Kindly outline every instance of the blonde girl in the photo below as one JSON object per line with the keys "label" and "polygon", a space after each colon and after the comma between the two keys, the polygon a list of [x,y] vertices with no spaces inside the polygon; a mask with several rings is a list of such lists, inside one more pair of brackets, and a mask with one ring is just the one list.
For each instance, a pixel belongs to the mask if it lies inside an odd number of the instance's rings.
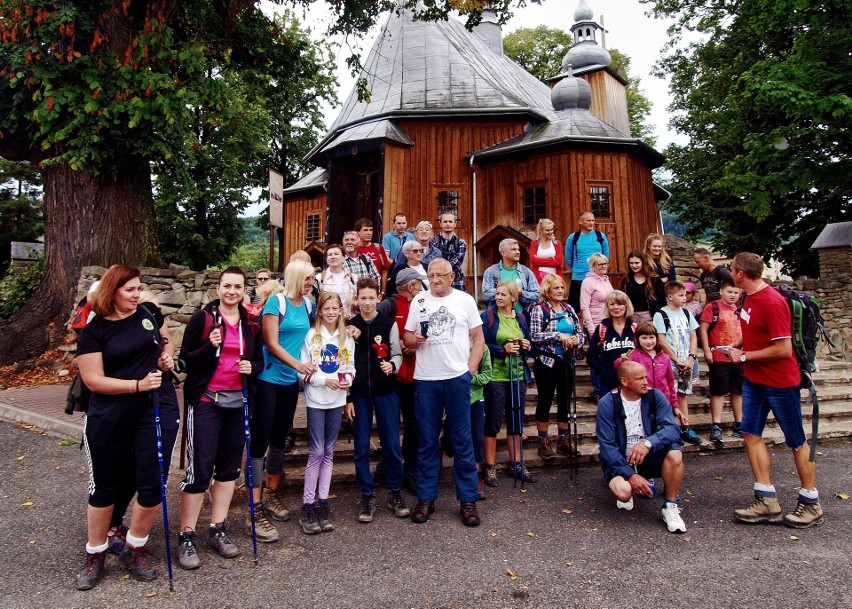
{"label": "blonde girl", "polygon": [[671,281],[676,281],[676,269],[673,260],[666,251],[663,238],[660,234],[652,233],[646,239],[644,253],[649,264],[664,283]]}

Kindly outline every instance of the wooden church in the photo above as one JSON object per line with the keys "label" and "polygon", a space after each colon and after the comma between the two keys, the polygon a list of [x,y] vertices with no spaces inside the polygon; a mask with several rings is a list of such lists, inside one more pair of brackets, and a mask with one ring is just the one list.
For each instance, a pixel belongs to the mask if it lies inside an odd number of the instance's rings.
{"label": "wooden church", "polygon": [[553,219],[560,242],[576,228],[580,211],[591,209],[598,218],[598,227],[610,237],[613,274],[625,272],[627,251],[643,244],[646,236],[661,229],[657,203],[666,195],[652,181],[652,171],[665,161],[653,148],[630,136],[624,80],[608,67],[611,56],[599,43],[602,32],[585,0],[581,0],[571,31],[575,42],[562,63],[562,73],[552,78],[550,88],[503,54],[501,29],[493,12],[484,11],[482,22],[471,32],[455,19],[437,22],[415,20],[409,10],[392,11],[365,63],[362,74],[371,95],[361,102],[353,89],[327,134],[307,157],[318,168],[284,190],[284,252],[305,248],[320,267],[324,244],[338,241],[360,216],[373,219],[375,240],[390,229],[396,212],[406,213],[410,227],[424,218],[434,222],[445,210],[457,213],[459,235],[469,244],[465,270],[469,293],[474,293],[473,277],[479,283],[484,269],[497,260],[497,244],[507,236],[516,237],[526,250],[540,217]]}

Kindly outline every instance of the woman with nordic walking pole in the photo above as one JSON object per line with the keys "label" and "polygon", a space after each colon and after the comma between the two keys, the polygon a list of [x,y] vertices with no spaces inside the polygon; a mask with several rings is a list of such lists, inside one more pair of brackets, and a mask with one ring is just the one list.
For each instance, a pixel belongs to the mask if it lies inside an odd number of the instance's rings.
{"label": "woman with nordic walking pole", "polygon": [[181,483],[180,526],[178,540],[178,564],[185,569],[195,569],[202,565],[197,546],[197,522],[204,499],[204,493],[209,489],[212,506],[206,544],[223,558],[234,558],[241,552],[229,537],[226,519],[240,470],[244,441],[244,418],[243,385],[245,378],[259,373],[263,366],[262,342],[259,320],[241,305],[246,289],[246,276],[239,267],[229,267],[220,276],[216,290],[219,298],[209,303],[192,317],[185,331],[181,352],[187,374],[184,386],[187,436],[186,475]]}
{"label": "woman with nordic walking pole", "polygon": [[516,311],[515,305],[518,301],[518,287],[515,281],[502,281],[497,286],[494,300],[486,311],[481,314],[486,344],[492,359],[492,381],[483,387],[486,405],[485,420],[484,456],[486,466],[485,484],[491,487],[499,485],[496,474],[496,438],[505,415],[507,431],[507,447],[510,464],[509,472],[516,479],[521,479],[524,483],[537,481],[521,463],[522,453],[523,415],[526,394],[526,388],[530,375],[522,353],[528,352],[530,347],[529,330],[524,316]]}
{"label": "woman with nordic walking pole", "polygon": [[[535,417],[539,441],[538,455],[546,461],[555,459],[557,454],[571,457],[576,449],[576,442],[572,442],[570,430],[571,417],[569,405],[574,389],[572,366],[574,355],[583,345],[585,341],[583,330],[575,311],[567,301],[568,291],[565,280],[560,275],[547,275],[540,285],[541,301],[530,310],[530,333],[536,356],[533,367],[538,393],[538,398]],[[549,422],[554,393],[557,399],[557,437],[549,436]]]}
{"label": "woman with nordic walking pole", "polygon": [[[156,305],[149,303],[140,305],[141,275],[139,269],[123,265],[113,265],[107,271],[91,304],[96,316],[82,331],[78,340],[78,365],[84,382],[92,392],[84,428],[83,446],[86,453],[89,478],[89,495],[87,512],[88,534],[85,565],[75,581],[76,589],[87,590],[95,586],[102,576],[108,544],[107,533],[116,500],[132,486],[137,496],[125,545],[119,557],[133,578],[143,581],[156,580],[157,572],[146,544],[162,503],[161,474],[164,479],[168,472],[159,467],[158,452],[170,459],[178,431],[179,415],[176,395],[169,373],[174,367],[174,349],[164,317]],[[156,390],[160,421],[155,421],[154,402],[150,393]]]}

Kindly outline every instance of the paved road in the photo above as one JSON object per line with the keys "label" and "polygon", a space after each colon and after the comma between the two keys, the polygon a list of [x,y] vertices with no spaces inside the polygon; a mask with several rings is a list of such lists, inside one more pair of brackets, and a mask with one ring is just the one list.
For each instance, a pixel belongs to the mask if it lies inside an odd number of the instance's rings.
{"label": "paved road", "polygon": [[[482,506],[483,526],[468,530],[459,523],[451,485],[443,483],[437,513],[426,526],[396,519],[383,508],[370,526],[354,522],[357,493],[353,488],[333,488],[338,528],[334,533],[309,537],[299,533],[294,522],[282,524],[282,541],[261,547],[258,567],[247,557],[227,562],[202,549],[203,568],[191,573],[175,569],[175,592],[170,594],[165,576],[149,584],[127,579],[114,557],[109,557],[107,577],[91,592],[78,592],[70,586],[83,558],[85,485],[84,464],[78,446],[60,446],[60,438],[0,421],[0,565],[0,608],[46,607],[233,607],[392,608],[563,607],[852,607],[850,543],[852,536],[852,502],[833,498],[838,491],[852,493],[852,443],[844,441],[822,444],[818,478],[827,515],[825,525],[801,532],[778,526],[751,526],[732,523],[731,509],[750,501],[749,474],[743,453],[688,458],[684,516],[689,530],[684,536],[669,535],[659,517],[660,500],[638,500],[633,513],[618,512],[602,484],[598,468],[581,470],[579,485],[571,486],[566,470],[547,472],[523,495],[504,479]],[[788,452],[775,449],[777,485],[784,505],[793,506],[796,485]],[[164,558],[162,530],[158,524],[151,539],[156,554]],[[177,515],[176,476],[170,485],[173,524]],[[250,538],[236,534],[245,555],[250,555]],[[231,520],[242,521],[240,509],[234,507]]]}

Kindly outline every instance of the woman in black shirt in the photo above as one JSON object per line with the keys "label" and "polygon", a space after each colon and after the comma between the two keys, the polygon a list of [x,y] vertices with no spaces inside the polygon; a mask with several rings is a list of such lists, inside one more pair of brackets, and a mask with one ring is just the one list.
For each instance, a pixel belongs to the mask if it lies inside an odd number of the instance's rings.
{"label": "woman in black shirt", "polygon": [[633,320],[638,324],[644,321],[651,321],[655,313],[667,303],[663,282],[653,270],[643,253],[639,250],[631,250],[628,255],[628,268],[626,276],[622,279],[620,287],[621,291],[627,294],[634,308]]}

